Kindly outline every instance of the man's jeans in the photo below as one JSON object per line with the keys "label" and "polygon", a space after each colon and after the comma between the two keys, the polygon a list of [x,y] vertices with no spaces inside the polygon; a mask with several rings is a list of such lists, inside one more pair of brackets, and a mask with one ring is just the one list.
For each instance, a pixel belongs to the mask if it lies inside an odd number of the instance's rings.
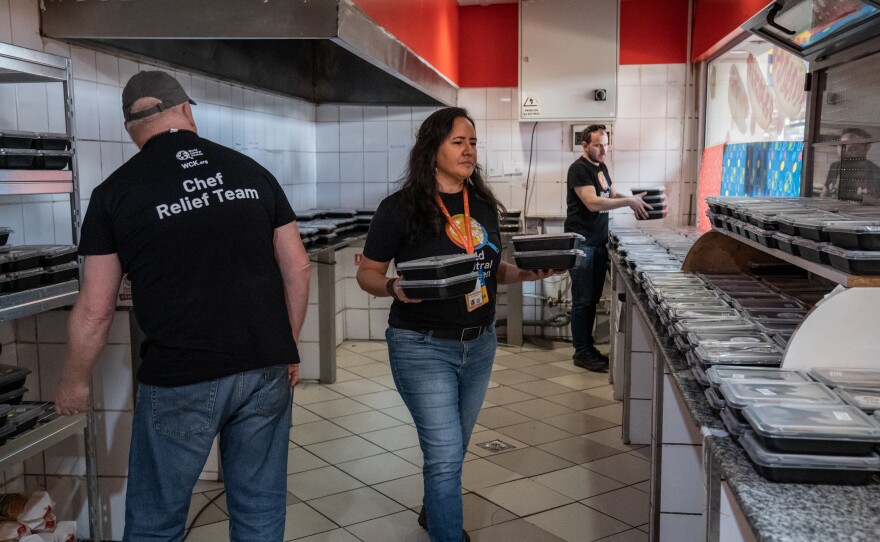
{"label": "man's jeans", "polygon": [[607,247],[582,245],[577,247],[585,253],[580,265],[570,270],[572,282],[572,299],[571,322],[572,337],[575,359],[583,359],[593,347],[592,331],[594,326],[597,306],[601,297],[606,275],[608,258]]}
{"label": "man's jeans", "polygon": [[497,344],[496,329],[492,326],[477,339],[465,342],[436,338],[414,331],[390,327],[386,332],[391,368],[395,384],[415,422],[424,459],[424,502],[427,512],[429,535],[432,542],[461,542],[463,520],[461,478],[464,455],[486,393]]}
{"label": "man's jeans", "polygon": [[125,542],[182,540],[193,488],[209,454],[215,435],[220,434],[219,445],[230,524],[230,542],[282,541],[285,523],[287,464],[291,418],[291,391],[288,379],[287,365],[253,370],[197,384],[174,387],[163,387],[140,384],[138,388],[131,442],[124,537]]}

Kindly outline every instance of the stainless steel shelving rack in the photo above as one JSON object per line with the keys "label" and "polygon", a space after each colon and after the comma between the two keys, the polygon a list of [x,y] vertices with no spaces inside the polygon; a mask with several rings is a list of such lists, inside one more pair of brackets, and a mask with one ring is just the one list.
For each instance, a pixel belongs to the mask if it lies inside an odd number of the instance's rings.
{"label": "stainless steel shelving rack", "polygon": [[[77,175],[75,128],[73,118],[73,83],[70,59],[0,42],[0,84],[25,83],[61,83],[63,88],[66,134],[71,140],[72,161],[68,170],[22,170],[8,169],[0,170],[0,196],[43,194],[69,194],[72,243],[77,245],[80,214],[80,198]],[[18,463],[80,432],[84,435],[87,491],[91,540],[95,542],[103,541],[103,521],[97,481],[95,417],[92,410],[75,416],[61,417],[49,414],[39,421],[36,427],[8,441],[0,447],[0,469]],[[0,297],[0,323],[72,304],[78,295],[80,281],[73,280],[62,283],[46,286]]]}

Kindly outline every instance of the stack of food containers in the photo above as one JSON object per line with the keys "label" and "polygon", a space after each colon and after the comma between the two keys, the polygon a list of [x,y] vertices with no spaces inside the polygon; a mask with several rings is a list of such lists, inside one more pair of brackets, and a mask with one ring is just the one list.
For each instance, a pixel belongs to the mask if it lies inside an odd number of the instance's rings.
{"label": "stack of food containers", "polygon": [[665,187],[661,186],[660,187],[638,188],[632,188],[633,195],[643,194],[642,198],[644,202],[650,205],[653,208],[647,212],[649,217],[643,219],[637,216],[638,220],[652,220],[665,218],[667,215],[667,208],[665,192]]}
{"label": "stack of food containers", "polygon": [[445,256],[437,256],[401,262],[395,265],[397,273],[401,275],[400,286],[407,297],[411,299],[426,300],[434,300],[447,299],[465,295],[475,290],[480,275],[475,269],[478,255],[465,253]]}
{"label": "stack of food containers", "polygon": [[557,270],[570,269],[577,266],[585,255],[583,251],[577,249],[578,244],[585,239],[577,233],[561,233],[555,234],[518,235],[512,237],[515,250],[514,257],[517,266],[522,269],[543,270],[553,269]]}

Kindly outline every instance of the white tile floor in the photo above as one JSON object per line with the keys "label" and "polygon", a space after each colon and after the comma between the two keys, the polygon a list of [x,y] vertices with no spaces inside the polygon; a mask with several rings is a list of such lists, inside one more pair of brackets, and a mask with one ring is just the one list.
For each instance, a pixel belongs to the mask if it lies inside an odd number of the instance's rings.
{"label": "white tile floor", "polygon": [[[648,449],[623,444],[620,437],[621,404],[614,401],[606,375],[589,373],[572,365],[570,345],[555,343],[543,348],[499,346],[489,390],[469,448],[463,472],[465,526],[474,542],[638,542],[647,541],[649,457]],[[428,536],[415,522],[422,498],[421,454],[412,420],[393,386],[385,342],[345,342],[337,351],[338,381],[331,385],[300,383],[295,389],[288,471],[288,502],[285,541],[320,542],[428,542]],[[189,534],[188,542],[218,542],[229,541],[225,497],[208,504],[222,490],[222,482],[199,482],[193,496],[189,522],[205,507]],[[516,447],[496,454],[475,445],[499,439]]]}

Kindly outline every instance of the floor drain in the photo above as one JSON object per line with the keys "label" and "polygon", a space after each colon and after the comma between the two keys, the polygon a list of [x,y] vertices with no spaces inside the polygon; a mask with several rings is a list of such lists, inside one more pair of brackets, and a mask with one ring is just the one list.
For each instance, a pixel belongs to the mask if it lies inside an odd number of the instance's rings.
{"label": "floor drain", "polygon": [[492,440],[494,441],[485,442],[476,445],[479,447],[489,451],[495,453],[511,449],[516,447],[500,440]]}

